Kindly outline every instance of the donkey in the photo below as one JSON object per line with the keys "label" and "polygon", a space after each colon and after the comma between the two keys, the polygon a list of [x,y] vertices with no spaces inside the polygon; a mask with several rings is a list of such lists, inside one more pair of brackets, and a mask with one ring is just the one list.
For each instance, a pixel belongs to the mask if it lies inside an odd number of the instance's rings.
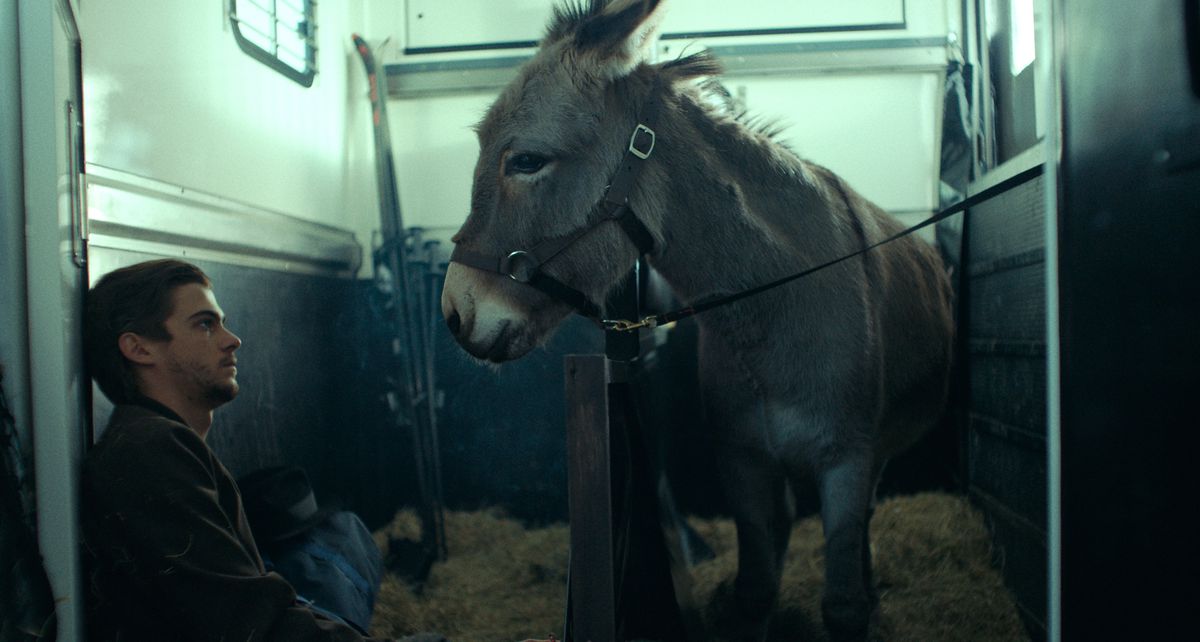
{"label": "donkey", "polygon": [[[705,52],[653,65],[645,59],[663,12],[662,2],[651,0],[594,0],[557,7],[537,52],[503,91],[477,127],[480,153],[474,172],[471,211],[458,233],[442,296],[442,311],[452,333],[467,352],[490,363],[516,359],[543,342],[573,310],[592,314],[643,253],[683,302],[695,302],[741,291],[856,250],[902,229],[897,222],[826,168],[801,159],[772,139],[772,132],[747,124],[712,78],[720,70]],[[719,473],[729,496],[738,532],[738,570],[721,624],[723,636],[763,640],[777,595],[793,514],[787,485],[802,479],[816,482],[826,542],[826,578],[822,602],[824,625],[835,639],[863,639],[877,603],[871,581],[868,526],[884,461],[915,441],[939,416],[946,399],[953,330],[948,277],[935,250],[921,240],[907,236],[799,281],[698,315],[700,377],[705,407],[721,448]],[[620,216],[607,207],[616,199]]]}

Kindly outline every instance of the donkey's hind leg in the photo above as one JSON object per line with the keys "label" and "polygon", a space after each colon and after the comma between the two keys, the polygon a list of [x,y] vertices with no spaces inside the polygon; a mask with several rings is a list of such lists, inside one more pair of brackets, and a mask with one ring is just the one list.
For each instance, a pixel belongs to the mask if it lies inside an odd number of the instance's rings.
{"label": "donkey's hind leg", "polygon": [[863,576],[873,615],[877,611],[878,603],[878,596],[873,575],[872,554],[870,542],[870,529],[875,511],[877,498],[876,494],[883,470],[886,464],[886,460],[876,460],[872,469],[870,491],[862,539]]}
{"label": "donkey's hind leg", "polygon": [[822,604],[822,610],[825,626],[833,640],[863,640],[867,637],[870,618],[875,605],[871,590],[871,577],[868,532],[877,469],[869,452],[851,454],[818,474],[821,509],[826,545],[826,579]]}
{"label": "donkey's hind leg", "polygon": [[737,531],[738,553],[738,570],[729,601],[724,604],[715,624],[721,638],[736,640],[763,640],[766,636],[770,617],[777,600],[784,558],[790,534],[794,512],[784,471],[756,449],[733,447],[724,452],[720,464]]}

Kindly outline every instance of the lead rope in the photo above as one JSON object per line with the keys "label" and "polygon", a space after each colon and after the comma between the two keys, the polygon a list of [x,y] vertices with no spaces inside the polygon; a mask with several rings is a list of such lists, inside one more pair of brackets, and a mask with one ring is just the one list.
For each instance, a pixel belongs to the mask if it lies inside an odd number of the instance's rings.
{"label": "lead rope", "polygon": [[636,321],[630,320],[599,320],[603,329],[621,332],[633,331],[643,328],[652,328],[682,319],[765,292],[863,254],[873,249],[893,241],[973,207],[1011,188],[1024,183],[1042,174],[1044,166],[1038,165],[1025,170],[978,193],[938,212],[929,218],[886,238],[846,255],[825,262],[796,273],[738,293],[702,302],[661,314],[648,316]]}

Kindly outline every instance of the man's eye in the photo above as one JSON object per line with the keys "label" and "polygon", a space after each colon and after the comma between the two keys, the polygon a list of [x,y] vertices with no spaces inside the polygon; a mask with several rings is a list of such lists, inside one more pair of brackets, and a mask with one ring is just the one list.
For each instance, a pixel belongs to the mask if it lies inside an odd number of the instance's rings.
{"label": "man's eye", "polygon": [[511,175],[516,173],[525,174],[533,174],[541,170],[547,162],[546,158],[537,154],[525,153],[520,153],[509,156],[506,165],[506,173]]}

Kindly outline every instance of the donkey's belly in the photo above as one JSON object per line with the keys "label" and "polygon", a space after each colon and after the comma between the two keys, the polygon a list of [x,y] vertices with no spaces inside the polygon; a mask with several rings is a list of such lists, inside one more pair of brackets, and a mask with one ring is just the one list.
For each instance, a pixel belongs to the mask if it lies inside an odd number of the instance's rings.
{"label": "donkey's belly", "polygon": [[[700,379],[710,426],[718,443],[760,453],[765,460],[803,462],[810,470],[817,470],[837,459],[840,454],[853,447],[869,446],[876,429],[873,419],[879,416],[880,399],[869,394],[854,396],[848,391],[873,386],[858,369],[847,373],[845,368],[828,368],[829,363],[850,360],[854,357],[826,357],[827,363],[800,356],[804,352],[795,345],[771,344],[751,347],[733,345],[718,331],[702,331],[699,356]],[[845,400],[853,396],[854,403]]]}

